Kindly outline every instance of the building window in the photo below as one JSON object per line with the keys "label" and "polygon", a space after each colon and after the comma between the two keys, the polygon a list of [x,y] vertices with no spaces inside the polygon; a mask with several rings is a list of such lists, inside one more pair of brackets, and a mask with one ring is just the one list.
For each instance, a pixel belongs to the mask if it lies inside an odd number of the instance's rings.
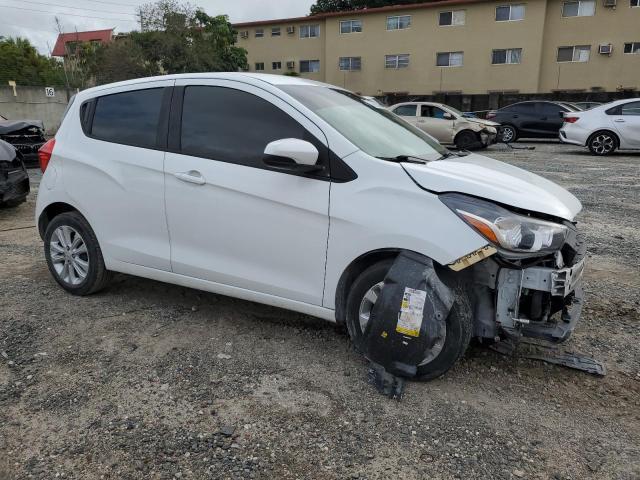
{"label": "building window", "polygon": [[567,46],[559,47],[557,55],[557,62],[588,62],[590,57],[590,51],[591,47],[588,45],[584,45],[580,46]]}
{"label": "building window", "polygon": [[507,64],[521,64],[522,50],[521,48],[515,48],[513,49],[494,49],[492,53],[492,64],[496,65]]}
{"label": "building window", "polygon": [[340,33],[343,34],[354,33],[358,33],[362,32],[362,20],[347,20],[345,21],[340,21]]}
{"label": "building window", "polygon": [[258,71],[264,71],[264,62],[256,62],[255,65],[255,70]]}
{"label": "building window", "polygon": [[465,25],[465,20],[466,14],[465,10],[459,10],[455,11],[448,11],[439,13],[439,26],[456,26]]}
{"label": "building window", "polygon": [[625,43],[624,46],[624,53],[627,54],[640,54],[640,42],[631,42],[629,43]]}
{"label": "building window", "polygon": [[640,7],[640,0],[630,0],[630,7]]}
{"label": "building window", "polygon": [[463,65],[463,52],[442,52],[437,54],[437,60],[436,65],[440,67],[455,67]]}
{"label": "building window", "polygon": [[409,54],[400,54],[396,55],[385,55],[385,68],[391,69],[395,69],[406,68],[409,66]]}
{"label": "building window", "polygon": [[300,38],[310,38],[319,37],[320,29],[320,25],[318,24],[313,24],[311,25],[302,25],[300,28]]}
{"label": "building window", "polygon": [[278,61],[279,62],[272,62],[272,70],[281,70],[282,68],[282,62]]}
{"label": "building window", "polygon": [[525,16],[525,6],[521,4],[516,4],[512,5],[508,5],[500,6],[496,7],[496,15],[495,17],[496,21],[516,21],[523,20]]}
{"label": "building window", "polygon": [[411,15],[405,15],[403,16],[391,16],[387,17],[387,30],[393,30],[406,29],[410,27],[411,23]]}
{"label": "building window", "polygon": [[580,0],[578,1],[567,1],[563,3],[562,14],[563,17],[590,16],[595,15],[596,4],[595,0]]}
{"label": "building window", "polygon": [[342,71],[357,71],[361,70],[361,57],[340,57],[339,62],[339,69]]}
{"label": "building window", "polygon": [[272,27],[271,32],[271,36],[280,36],[281,34],[281,28],[279,27]]}
{"label": "building window", "polygon": [[264,37],[264,29],[256,29],[255,32],[255,38],[260,38]]}
{"label": "building window", "polygon": [[316,73],[320,71],[320,61],[318,60],[301,60],[300,63],[300,72],[303,73]]}

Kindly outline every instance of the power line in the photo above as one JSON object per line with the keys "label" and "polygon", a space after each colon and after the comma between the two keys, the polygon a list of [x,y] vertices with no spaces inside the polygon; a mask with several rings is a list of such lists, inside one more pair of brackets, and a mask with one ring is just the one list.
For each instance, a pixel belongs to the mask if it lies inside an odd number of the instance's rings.
{"label": "power line", "polygon": [[82,10],[91,12],[104,13],[116,14],[136,16],[135,14],[122,12],[117,12],[105,10],[90,9],[82,7],[75,7],[58,4],[41,2],[30,0],[18,0],[22,3],[27,3],[40,5],[60,7],[70,9]]}
{"label": "power line", "polygon": [[43,29],[35,28],[28,26],[14,23],[10,23],[0,22],[0,25],[5,25],[15,27],[23,28],[29,30],[43,32],[47,32],[51,33],[52,32],[56,33],[58,32],[54,29],[47,30]]}
{"label": "power line", "polygon": [[9,8],[26,11],[30,11],[39,14],[66,16],[72,16],[86,18],[107,20],[116,21],[132,22],[137,23],[137,20],[128,19],[110,18],[94,16],[90,16],[60,12],[49,12],[41,10],[10,6],[8,5],[0,5],[0,8]]}
{"label": "power line", "polygon": [[112,2],[99,0],[86,0],[84,1],[88,1],[96,3],[107,4],[123,6],[132,6],[136,7],[140,6],[140,3],[129,4],[125,3]]}

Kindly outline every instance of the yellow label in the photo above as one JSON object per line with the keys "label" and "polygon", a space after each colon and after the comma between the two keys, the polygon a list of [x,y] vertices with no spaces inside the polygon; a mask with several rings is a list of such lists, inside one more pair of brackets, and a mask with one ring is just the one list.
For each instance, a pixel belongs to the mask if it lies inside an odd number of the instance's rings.
{"label": "yellow label", "polygon": [[460,271],[490,256],[496,253],[497,249],[491,245],[487,245],[469,254],[464,256],[453,262],[448,265],[452,270],[456,271]]}

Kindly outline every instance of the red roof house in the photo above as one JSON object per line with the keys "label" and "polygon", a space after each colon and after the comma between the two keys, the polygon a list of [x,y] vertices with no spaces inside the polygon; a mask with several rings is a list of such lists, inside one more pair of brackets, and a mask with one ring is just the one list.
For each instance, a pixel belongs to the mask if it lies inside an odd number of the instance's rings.
{"label": "red roof house", "polygon": [[52,52],[52,56],[64,57],[75,51],[75,45],[83,43],[99,43],[101,44],[110,42],[113,37],[113,29],[105,29],[107,30],[84,31],[80,32],[64,33],[59,34],[56,43]]}

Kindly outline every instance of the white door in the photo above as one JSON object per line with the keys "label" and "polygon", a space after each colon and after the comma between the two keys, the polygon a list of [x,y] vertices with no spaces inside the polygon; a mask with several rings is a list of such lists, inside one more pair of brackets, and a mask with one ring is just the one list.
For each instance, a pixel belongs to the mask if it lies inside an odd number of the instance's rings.
{"label": "white door", "polygon": [[329,219],[328,215],[330,182],[327,169],[313,175],[302,175],[270,169],[263,163],[265,145],[272,141],[284,138],[298,138],[311,141],[321,152],[320,162],[328,162],[326,139],[320,130],[291,106],[264,90],[237,82],[220,80],[202,81],[197,83],[177,80],[174,95],[183,96],[181,125],[173,125],[168,145],[181,153],[167,153],[165,160],[166,205],[171,244],[171,264],[175,273],[316,305],[322,305]]}
{"label": "white door", "polygon": [[418,127],[437,139],[441,143],[453,143],[454,124],[454,120],[444,118],[446,112],[439,107],[427,105],[422,105],[420,113],[417,122]]}
{"label": "white door", "polygon": [[[96,100],[92,123],[85,125],[85,134],[75,135],[64,157],[65,189],[86,215],[98,238],[109,268],[112,260],[170,271],[170,250],[164,205],[164,152],[158,147],[163,99],[170,98],[172,81],[160,81],[110,89]],[[84,104],[82,111],[93,107],[89,104]]]}
{"label": "white door", "polygon": [[621,141],[621,148],[640,148],[640,101],[636,101],[625,104],[621,106],[619,115],[612,116],[613,125],[620,135]]}

